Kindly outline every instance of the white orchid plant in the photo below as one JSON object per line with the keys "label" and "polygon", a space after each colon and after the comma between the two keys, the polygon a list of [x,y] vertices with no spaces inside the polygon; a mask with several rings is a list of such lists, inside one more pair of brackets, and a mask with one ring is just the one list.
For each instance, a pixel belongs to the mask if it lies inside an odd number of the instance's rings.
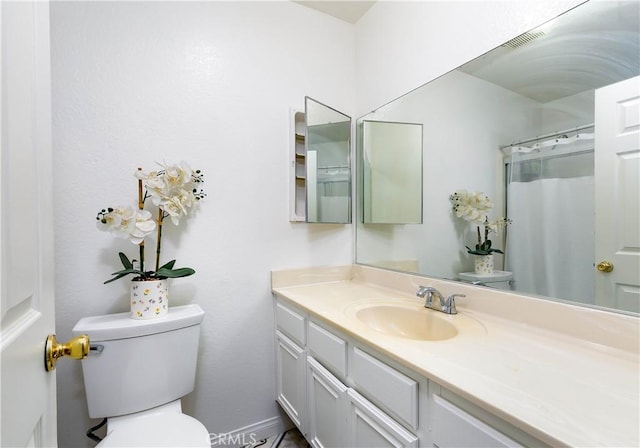
{"label": "white orchid plant", "polygon": [[[131,260],[122,252],[118,253],[124,269],[113,273],[114,277],[104,282],[106,284],[130,274],[136,275],[133,280],[149,280],[190,276],[196,272],[191,268],[174,268],[175,259],[160,266],[162,227],[166,217],[175,225],[179,225],[181,218],[187,215],[189,210],[198,204],[206,195],[200,187],[204,180],[201,170],[193,170],[185,161],[178,164],[157,164],[162,168],[156,171],[145,172],[140,168],[133,174],[138,180],[138,207],[124,206],[103,208],[96,216],[98,229],[109,232],[117,237],[128,239],[133,244],[139,246],[139,260]],[[156,257],[154,270],[145,270],[145,238],[156,231]],[[157,209],[157,214],[155,219],[150,211],[144,209],[148,198]]]}
{"label": "white orchid plant", "polygon": [[500,218],[490,221],[488,215],[493,207],[493,204],[487,195],[480,192],[469,192],[465,190],[458,190],[449,197],[453,211],[456,216],[476,225],[477,233],[477,243],[474,250],[466,246],[468,253],[476,255],[488,255],[495,252],[503,254],[504,252],[498,249],[493,248],[489,235],[492,232],[497,233],[500,229],[505,227],[512,222],[510,219]]}

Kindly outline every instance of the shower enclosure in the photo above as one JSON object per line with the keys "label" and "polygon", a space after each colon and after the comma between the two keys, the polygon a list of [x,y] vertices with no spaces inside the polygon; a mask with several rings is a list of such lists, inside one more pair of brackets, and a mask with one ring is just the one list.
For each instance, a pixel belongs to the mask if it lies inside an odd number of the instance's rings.
{"label": "shower enclosure", "polygon": [[507,232],[505,259],[505,269],[512,272],[517,291],[593,304],[595,300],[593,271],[595,219],[594,154],[593,125],[587,125],[518,142],[500,147],[504,155],[506,174],[506,216],[513,221]]}

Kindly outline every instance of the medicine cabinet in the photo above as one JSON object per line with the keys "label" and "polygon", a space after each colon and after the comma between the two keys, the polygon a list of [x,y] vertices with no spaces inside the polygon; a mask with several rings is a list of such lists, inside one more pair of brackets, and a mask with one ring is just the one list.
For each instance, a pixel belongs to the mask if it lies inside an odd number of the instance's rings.
{"label": "medicine cabinet", "polygon": [[309,97],[305,97],[305,111],[291,110],[291,170],[290,220],[313,223],[351,223],[351,159],[350,155],[351,129],[351,117]]}

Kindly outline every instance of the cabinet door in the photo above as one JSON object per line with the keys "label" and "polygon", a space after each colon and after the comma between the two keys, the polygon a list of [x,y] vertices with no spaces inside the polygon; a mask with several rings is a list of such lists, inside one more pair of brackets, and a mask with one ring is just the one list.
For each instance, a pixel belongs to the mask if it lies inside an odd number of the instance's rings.
{"label": "cabinet door", "polygon": [[307,410],[308,414],[307,437],[313,448],[343,447],[346,445],[344,438],[346,427],[346,417],[345,408],[347,387],[321,365],[311,357],[307,357],[307,363],[308,405]]}
{"label": "cabinet door", "polygon": [[407,430],[351,388],[347,393],[349,406],[347,444],[351,448],[418,447],[418,438]]}
{"label": "cabinet door", "polygon": [[277,401],[287,413],[297,427],[304,433],[305,431],[304,425],[305,395],[305,353],[303,349],[298,346],[280,332],[276,332],[277,348],[276,357],[277,379]]}

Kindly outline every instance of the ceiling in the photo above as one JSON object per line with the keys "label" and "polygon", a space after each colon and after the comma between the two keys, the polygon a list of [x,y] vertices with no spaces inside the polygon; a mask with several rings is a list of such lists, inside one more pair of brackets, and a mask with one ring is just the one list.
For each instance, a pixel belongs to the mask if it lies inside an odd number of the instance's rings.
{"label": "ceiling", "polygon": [[303,0],[295,1],[294,2],[327,14],[352,24],[356,23],[369,9],[376,1],[346,1],[324,0],[319,0],[313,1]]}

